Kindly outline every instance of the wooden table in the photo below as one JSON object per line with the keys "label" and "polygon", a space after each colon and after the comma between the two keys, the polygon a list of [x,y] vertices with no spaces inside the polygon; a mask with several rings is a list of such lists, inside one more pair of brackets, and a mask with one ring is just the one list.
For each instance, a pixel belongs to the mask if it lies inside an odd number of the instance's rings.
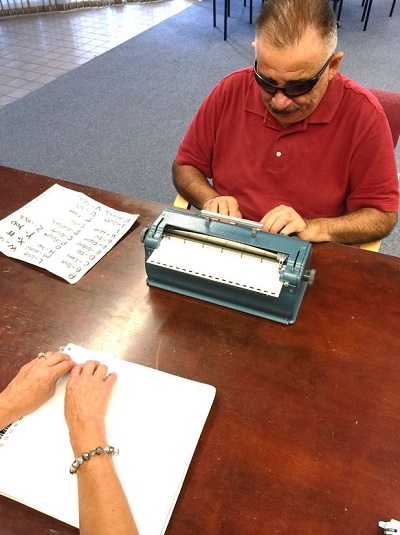
{"label": "wooden table", "polygon": [[[0,291],[0,388],[4,387],[22,365],[40,351],[53,350],[69,341],[97,351],[105,351],[138,363],[216,386],[217,395],[167,530],[167,535],[240,535],[381,534],[376,522],[400,517],[400,345],[399,340],[400,258],[325,243],[314,246],[315,285],[307,289],[296,324],[287,326],[145,285],[144,252],[139,233],[161,212],[163,205],[5,168],[0,168],[0,219],[13,212],[56,182],[83,192],[113,208],[141,215],[131,231],[76,285],[71,285],[37,267],[0,255],[1,286]],[[1,535],[73,535],[78,530],[0,496]]]}

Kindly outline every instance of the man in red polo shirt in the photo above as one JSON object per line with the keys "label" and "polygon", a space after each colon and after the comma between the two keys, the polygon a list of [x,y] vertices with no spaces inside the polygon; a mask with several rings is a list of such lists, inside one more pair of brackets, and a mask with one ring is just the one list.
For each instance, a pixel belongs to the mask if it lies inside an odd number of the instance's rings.
{"label": "man in red polo shirt", "polygon": [[178,150],[173,166],[173,179],[177,190],[194,206],[212,211],[262,222],[265,231],[290,235],[314,242],[332,241],[350,244],[357,244],[380,239],[390,233],[396,223],[399,198],[397,168],[390,129],[382,107],[370,92],[338,72],[343,52],[335,52],[337,43],[336,19],[328,0],[269,0],[263,3],[256,22],[255,65],[226,76],[206,98],[191,123]]}

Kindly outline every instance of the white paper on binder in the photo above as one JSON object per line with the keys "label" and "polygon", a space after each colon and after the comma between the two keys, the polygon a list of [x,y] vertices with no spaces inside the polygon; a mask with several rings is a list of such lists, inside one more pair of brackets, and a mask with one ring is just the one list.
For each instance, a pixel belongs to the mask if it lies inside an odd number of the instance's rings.
{"label": "white paper on binder", "polygon": [[[77,363],[92,359],[101,361],[119,376],[112,394],[106,418],[108,438],[111,444],[119,448],[120,454],[113,460],[134,515],[140,535],[163,535],[167,526],[215,395],[215,387],[133,363],[106,356],[69,343],[64,349]],[[35,412],[24,417],[9,428],[0,441],[0,493],[74,526],[79,526],[76,476],[72,476],[69,471],[73,457],[64,416],[64,395],[67,376],[58,381],[55,394]]]}
{"label": "white paper on binder", "polygon": [[198,241],[184,239],[172,236],[165,236],[158,247],[150,256],[146,262],[202,278],[219,282],[219,283],[241,288],[274,297],[278,298],[283,284],[279,279],[279,265],[276,261],[263,257],[245,253],[235,250]]}

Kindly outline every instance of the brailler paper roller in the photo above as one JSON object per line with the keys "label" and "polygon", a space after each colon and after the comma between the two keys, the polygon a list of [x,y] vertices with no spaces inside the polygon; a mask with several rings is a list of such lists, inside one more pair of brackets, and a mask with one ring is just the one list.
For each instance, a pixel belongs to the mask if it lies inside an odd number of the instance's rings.
{"label": "brailler paper roller", "polygon": [[296,319],[307,285],[314,282],[315,272],[310,266],[312,254],[311,243],[295,238],[261,231],[261,223],[225,216],[204,210],[199,213],[166,208],[142,234],[145,251],[145,263],[148,285],[154,286],[287,324],[293,323]]}

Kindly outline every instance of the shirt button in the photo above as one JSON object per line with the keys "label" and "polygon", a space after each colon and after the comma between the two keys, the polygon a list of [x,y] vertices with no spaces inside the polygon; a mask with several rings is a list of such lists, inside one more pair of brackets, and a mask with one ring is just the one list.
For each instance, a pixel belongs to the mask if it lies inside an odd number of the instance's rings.
{"label": "shirt button", "polygon": [[283,154],[279,151],[277,151],[276,154],[277,157],[279,157]]}

